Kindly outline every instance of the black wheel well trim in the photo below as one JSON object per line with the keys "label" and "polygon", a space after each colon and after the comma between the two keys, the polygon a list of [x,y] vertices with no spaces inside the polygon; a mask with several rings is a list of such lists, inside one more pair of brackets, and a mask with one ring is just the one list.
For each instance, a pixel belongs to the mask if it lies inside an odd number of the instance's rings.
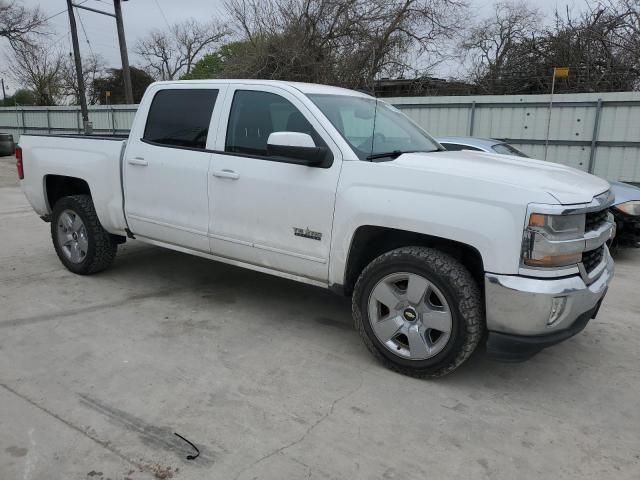
{"label": "black wheel well trim", "polygon": [[43,186],[49,215],[49,218],[56,202],[61,198],[67,196],[81,194],[86,194],[92,197],[90,187],[87,181],[78,177],[55,174],[48,174],[44,176]]}
{"label": "black wheel well trim", "polygon": [[364,225],[357,228],[352,236],[350,245],[342,284],[336,283],[330,285],[330,290],[348,296],[352,294],[356,282],[360,274],[371,261],[384,253],[398,248],[410,246],[419,246],[435,248],[456,258],[470,271],[484,297],[484,265],[482,256],[478,250],[471,245],[446,238],[413,231],[373,225]]}

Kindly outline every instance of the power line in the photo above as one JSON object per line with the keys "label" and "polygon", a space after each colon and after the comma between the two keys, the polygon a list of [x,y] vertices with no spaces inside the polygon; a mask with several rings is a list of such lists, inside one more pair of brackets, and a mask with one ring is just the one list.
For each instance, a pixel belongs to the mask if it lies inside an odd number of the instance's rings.
{"label": "power line", "polygon": [[[67,9],[65,9],[48,17],[44,19],[40,22],[39,21],[38,25],[48,22],[47,21],[60,15],[67,12]],[[87,3],[88,0],[84,0],[80,2],[79,1],[78,5],[83,5],[81,4]]]}
{"label": "power line", "polygon": [[67,31],[61,35],[60,35],[54,39],[54,40],[50,45],[50,46],[54,46],[56,45],[66,38],[68,38],[68,36],[70,33],[70,29],[67,29]]}
{"label": "power line", "polygon": [[165,16],[164,12],[159,3],[158,0],[154,0],[157,7],[163,19],[169,30],[171,29],[171,27],[168,21],[166,16]]}
{"label": "power line", "polygon": [[95,54],[93,50],[92,46],[90,42],[83,22],[82,17],[79,11],[77,11],[78,19],[79,19],[82,31],[92,56],[95,57]]}

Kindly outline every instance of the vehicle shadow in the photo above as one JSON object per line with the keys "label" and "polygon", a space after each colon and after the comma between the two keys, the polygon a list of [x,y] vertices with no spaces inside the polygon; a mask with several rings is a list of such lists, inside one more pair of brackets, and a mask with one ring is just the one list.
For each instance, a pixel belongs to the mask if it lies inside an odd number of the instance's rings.
{"label": "vehicle shadow", "polygon": [[222,304],[237,308],[253,305],[260,305],[282,313],[282,321],[291,321],[304,322],[310,319],[317,325],[335,330],[341,333],[352,332],[356,341],[357,337],[351,317],[351,298],[336,295],[325,289],[219,262],[162,248],[135,243],[132,248],[118,255],[114,266],[102,275],[116,281],[130,283],[134,289],[136,285],[153,285],[162,291],[187,292],[209,303],[213,307]]}
{"label": "vehicle shadow", "polygon": [[[348,355],[358,357],[369,369],[384,369],[369,354],[354,329],[351,316],[350,299],[336,295],[324,289],[194,256],[147,245],[134,244],[119,256],[113,268],[103,274],[116,281],[134,285],[154,284],[164,292],[187,292],[205,302],[205,308],[216,308],[222,304],[234,309],[242,309],[249,305],[259,305],[275,314],[279,325],[285,328],[295,325],[306,332],[322,331],[316,340],[326,350],[334,349],[336,340],[352,346]],[[532,378],[543,379],[550,388],[563,385],[568,378],[583,371],[571,366],[598,363],[601,352],[590,347],[594,334],[588,329],[563,344],[544,351],[524,363],[502,363],[489,359],[482,344],[468,361],[453,374],[438,381],[453,386],[477,387],[505,392],[531,388]]]}

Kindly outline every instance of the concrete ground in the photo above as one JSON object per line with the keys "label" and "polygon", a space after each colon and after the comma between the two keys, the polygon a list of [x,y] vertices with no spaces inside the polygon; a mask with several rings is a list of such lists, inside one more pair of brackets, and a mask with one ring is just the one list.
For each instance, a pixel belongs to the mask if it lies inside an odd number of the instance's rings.
{"label": "concrete ground", "polygon": [[[617,260],[617,275],[598,318],[580,335],[522,364],[494,364],[480,350],[455,374],[437,381],[418,381],[385,370],[371,357],[352,328],[348,300],[308,286],[133,242],[122,247],[113,269],[90,278],[73,275],[61,266],[50,243],[48,226],[32,212],[16,184],[12,159],[0,158],[0,479],[55,479],[130,480],[155,479],[484,479],[637,479],[640,474],[640,295],[640,250],[623,251]],[[200,458],[185,459],[193,450],[173,433],[179,433],[200,447]]]}

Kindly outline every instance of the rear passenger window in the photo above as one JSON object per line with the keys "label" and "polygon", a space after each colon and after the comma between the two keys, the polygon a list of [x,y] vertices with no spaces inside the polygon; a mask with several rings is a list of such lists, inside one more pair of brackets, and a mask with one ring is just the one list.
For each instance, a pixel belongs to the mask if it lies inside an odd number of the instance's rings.
{"label": "rear passenger window", "polygon": [[218,91],[210,89],[176,89],[174,90],[160,90],[154,97],[150,108],[144,133],[143,139],[152,142],[165,145],[205,149],[209,126]]}
{"label": "rear passenger window", "polygon": [[326,145],[300,111],[291,103],[279,95],[267,92],[238,90],[234,96],[227,129],[225,151],[260,156],[268,156],[267,147],[267,141],[270,133],[283,131],[305,133],[311,135],[317,147]]}

